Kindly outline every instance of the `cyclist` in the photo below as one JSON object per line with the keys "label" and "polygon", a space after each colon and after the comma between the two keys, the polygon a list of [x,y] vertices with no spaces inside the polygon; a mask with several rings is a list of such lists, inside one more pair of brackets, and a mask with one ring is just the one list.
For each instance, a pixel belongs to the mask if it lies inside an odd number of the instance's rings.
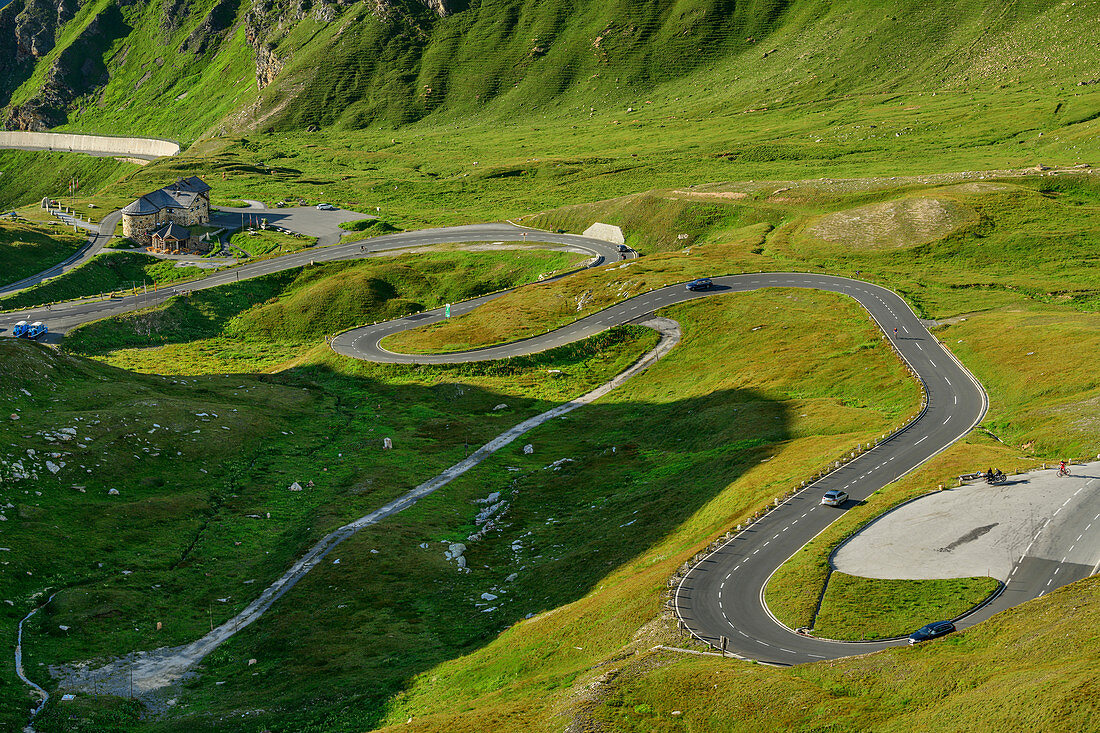
{"label": "cyclist", "polygon": [[1061,476],[1065,475],[1069,475],[1067,463],[1064,459],[1060,463],[1058,470],[1058,475]]}

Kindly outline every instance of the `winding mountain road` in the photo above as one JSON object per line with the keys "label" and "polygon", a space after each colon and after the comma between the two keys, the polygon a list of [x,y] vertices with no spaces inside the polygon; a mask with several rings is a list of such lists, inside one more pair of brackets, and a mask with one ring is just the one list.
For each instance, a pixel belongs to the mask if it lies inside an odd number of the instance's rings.
{"label": "winding mountain road", "polygon": [[[455,363],[495,359],[535,353],[591,336],[615,325],[649,322],[660,308],[705,297],[775,287],[817,289],[847,295],[862,304],[923,384],[927,401],[920,415],[907,427],[789,499],[696,564],[674,591],[676,615],[696,638],[739,657],[786,665],[860,654],[904,642],[898,640],[869,643],[836,642],[798,634],[779,623],[766,607],[763,591],[770,577],[787,559],[841,515],[844,509],[819,505],[821,492],[834,488],[845,490],[856,503],[917,467],[968,433],[985,416],[987,395],[970,373],[928,332],[901,297],[884,287],[843,277],[802,273],[754,273],[713,278],[714,288],[704,292],[687,291],[682,284],[646,292],[549,333],[516,342],[467,352],[431,355],[407,355],[388,352],[379,345],[384,336],[443,320],[443,308],[344,332],[333,339],[331,348],[348,357],[390,363]],[[594,256],[594,264],[620,257],[612,244],[586,238],[495,224],[402,233],[245,264],[194,283],[163,288],[153,296],[135,296],[107,302],[58,304],[50,312],[35,310],[4,314],[0,322],[49,316],[52,329],[64,332],[84,322],[162,302],[173,295],[318,262],[356,259],[370,253],[444,243],[480,241],[526,241],[573,246]],[[1051,565],[1022,557],[1004,591],[960,622],[963,627],[1050,590]],[[496,293],[452,306],[452,316],[459,316],[500,295]],[[1073,580],[1067,572],[1059,584]]]}
{"label": "winding mountain road", "polygon": [[[47,322],[53,340],[80,325],[96,320],[156,305],[176,295],[216,287],[240,280],[324,262],[355,260],[371,254],[440,244],[495,241],[558,245],[567,246],[592,257],[591,266],[618,259],[619,255],[614,245],[603,241],[576,235],[551,233],[503,224],[483,224],[439,229],[433,229],[385,235],[341,245],[310,249],[269,259],[260,260],[212,274],[201,280],[159,287],[156,291],[105,300],[76,300],[45,307],[0,313],[0,330],[9,335],[14,324],[21,320]],[[104,231],[113,231],[114,223],[104,227]],[[87,252],[84,259],[94,256]],[[33,277],[44,278],[45,273]]]}

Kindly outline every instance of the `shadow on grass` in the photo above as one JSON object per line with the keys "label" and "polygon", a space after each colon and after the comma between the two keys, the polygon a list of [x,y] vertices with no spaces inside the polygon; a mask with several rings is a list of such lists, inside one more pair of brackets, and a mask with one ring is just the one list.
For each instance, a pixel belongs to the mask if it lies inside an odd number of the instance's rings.
{"label": "shadow on grass", "polygon": [[[784,405],[752,391],[726,390],[701,397],[664,403],[615,403],[610,398],[532,431],[476,469],[406,511],[362,532],[333,551],[328,561],[306,576],[260,620],[207,658],[201,677],[187,684],[186,708],[149,727],[155,730],[192,730],[199,718],[214,714],[220,730],[318,731],[372,728],[384,723],[387,706],[418,675],[487,645],[502,631],[530,615],[562,606],[590,594],[607,575],[640,555],[691,519],[726,487],[768,455],[770,445],[790,438]],[[420,436],[429,443],[448,442],[460,450],[466,433],[474,432],[471,450],[515,422],[478,420],[425,423]],[[499,393],[453,384],[474,413],[515,398]],[[327,390],[364,389],[361,382],[317,368],[299,371],[296,376],[323,384]],[[329,529],[356,517],[338,500],[317,511],[316,524]],[[438,389],[403,388],[401,395],[409,404],[438,402]],[[449,542],[465,543],[468,573],[443,556]],[[487,524],[477,521],[478,512],[504,501]],[[516,659],[510,679],[521,676],[531,660]],[[380,475],[365,465],[357,486]],[[472,370],[506,368],[506,363],[459,367]],[[486,680],[487,691],[507,682]],[[535,447],[532,455],[522,453],[527,443]]]}

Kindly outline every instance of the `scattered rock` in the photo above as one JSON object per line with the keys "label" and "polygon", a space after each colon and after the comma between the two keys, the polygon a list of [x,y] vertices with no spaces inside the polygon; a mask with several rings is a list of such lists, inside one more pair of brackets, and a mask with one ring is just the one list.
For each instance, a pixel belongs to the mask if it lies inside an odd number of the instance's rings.
{"label": "scattered rock", "polygon": [[504,403],[502,403],[497,405],[492,409],[495,411],[506,409],[508,405]]}
{"label": "scattered rock", "polygon": [[498,596],[491,593],[486,592],[486,593],[481,594],[481,598],[486,601],[492,601],[497,600]]}
{"label": "scattered rock", "polygon": [[534,453],[534,449],[533,444],[528,444],[523,447],[523,452],[526,456]]}
{"label": "scattered rock", "polygon": [[292,491],[298,492],[302,491],[302,486],[297,482],[295,482],[290,485],[289,490]]}
{"label": "scattered rock", "polygon": [[108,495],[119,495],[120,492],[117,489],[113,488],[108,491]]}

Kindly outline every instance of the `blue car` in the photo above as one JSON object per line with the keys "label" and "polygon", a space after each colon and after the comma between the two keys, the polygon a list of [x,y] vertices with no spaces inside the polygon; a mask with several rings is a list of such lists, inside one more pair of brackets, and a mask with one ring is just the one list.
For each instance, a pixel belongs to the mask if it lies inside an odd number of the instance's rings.
{"label": "blue car", "polygon": [[925,626],[911,634],[908,638],[909,645],[913,645],[925,641],[940,637],[955,631],[956,629],[955,625],[949,621],[940,621]]}
{"label": "blue car", "polygon": [[701,278],[688,282],[686,286],[687,290],[692,291],[707,290],[713,287],[713,281],[709,278]]}

